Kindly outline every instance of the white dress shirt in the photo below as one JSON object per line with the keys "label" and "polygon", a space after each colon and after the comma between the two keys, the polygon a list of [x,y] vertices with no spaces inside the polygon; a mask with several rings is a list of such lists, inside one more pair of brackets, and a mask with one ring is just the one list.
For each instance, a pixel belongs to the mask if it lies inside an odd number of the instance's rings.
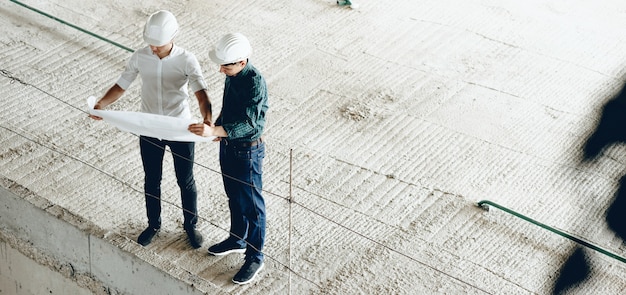
{"label": "white dress shirt", "polygon": [[126,67],[117,82],[120,87],[125,90],[129,87],[139,74],[142,82],[141,95],[142,100],[141,111],[147,113],[183,118],[191,118],[188,87],[194,93],[199,90],[208,89],[198,61],[194,54],[174,45],[169,55],[161,59],[147,46],[134,52],[130,58]]}

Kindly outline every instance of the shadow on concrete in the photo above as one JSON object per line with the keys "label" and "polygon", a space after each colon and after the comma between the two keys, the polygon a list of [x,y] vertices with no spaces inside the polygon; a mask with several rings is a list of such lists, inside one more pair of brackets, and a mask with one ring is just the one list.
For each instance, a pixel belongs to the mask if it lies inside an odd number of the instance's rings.
{"label": "shadow on concrete", "polygon": [[580,284],[590,275],[590,267],[584,253],[584,250],[580,247],[576,247],[568,259],[564,264],[561,269],[554,286],[553,294],[563,294],[567,290]]}
{"label": "shadow on concrete", "polygon": [[[597,158],[605,148],[616,143],[626,143],[626,84],[620,92],[603,106],[602,114],[599,122],[596,128],[586,141],[583,147],[583,157],[581,162],[589,162]],[[582,248],[577,247],[563,265],[555,282],[553,290],[553,294],[563,294],[568,290],[577,286],[583,282],[590,274],[590,266]],[[609,228],[619,237],[626,242],[626,219],[624,218],[626,211],[626,176],[623,176],[620,181],[618,190],[606,212],[605,218]]]}

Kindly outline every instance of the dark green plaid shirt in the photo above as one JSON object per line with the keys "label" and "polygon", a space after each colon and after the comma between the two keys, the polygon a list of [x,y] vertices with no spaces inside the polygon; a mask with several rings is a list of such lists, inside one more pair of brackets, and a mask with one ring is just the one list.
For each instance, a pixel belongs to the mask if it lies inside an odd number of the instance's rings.
{"label": "dark green plaid shirt", "polygon": [[268,109],[268,93],[265,80],[257,69],[248,62],[245,67],[234,77],[226,76],[223,99],[223,105],[220,115],[216,121],[216,126],[223,126],[228,135],[227,139],[237,142],[252,141],[260,138],[263,132],[266,121],[266,113]]}

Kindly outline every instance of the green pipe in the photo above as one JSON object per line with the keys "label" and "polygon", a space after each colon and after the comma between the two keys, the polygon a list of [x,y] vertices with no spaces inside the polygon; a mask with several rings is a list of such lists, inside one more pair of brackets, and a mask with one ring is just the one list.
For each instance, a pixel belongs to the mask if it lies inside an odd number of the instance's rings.
{"label": "green pipe", "polygon": [[134,50],[113,41],[86,30],[65,21],[53,16],[46,13],[37,9],[24,4],[18,1],[12,0],[10,0],[10,1],[29,9],[43,15],[53,19],[63,24],[67,25],[80,31],[107,42],[112,44],[118,47],[126,50],[130,52],[134,52]]}
{"label": "green pipe", "polygon": [[527,221],[531,223],[539,226],[550,231],[573,241],[587,247],[597,251],[610,257],[620,261],[626,263],[626,258],[617,255],[576,237],[532,219],[507,208],[490,201],[486,200],[482,200],[477,203],[477,205],[484,209],[488,210],[488,205],[492,206]]}

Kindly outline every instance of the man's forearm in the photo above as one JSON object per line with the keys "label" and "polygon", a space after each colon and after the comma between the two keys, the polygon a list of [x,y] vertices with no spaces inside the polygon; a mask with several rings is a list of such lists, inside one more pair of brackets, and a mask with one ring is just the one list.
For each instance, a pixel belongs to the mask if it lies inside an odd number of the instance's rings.
{"label": "man's forearm", "polygon": [[96,109],[103,109],[107,106],[111,104],[121,97],[125,91],[125,90],[121,88],[118,84],[115,84],[109,89],[101,99],[99,99],[95,106]]}
{"label": "man's forearm", "polygon": [[195,95],[198,101],[200,111],[202,115],[204,123],[207,124],[211,125],[212,123],[212,106],[206,90],[204,89],[195,92]]}

